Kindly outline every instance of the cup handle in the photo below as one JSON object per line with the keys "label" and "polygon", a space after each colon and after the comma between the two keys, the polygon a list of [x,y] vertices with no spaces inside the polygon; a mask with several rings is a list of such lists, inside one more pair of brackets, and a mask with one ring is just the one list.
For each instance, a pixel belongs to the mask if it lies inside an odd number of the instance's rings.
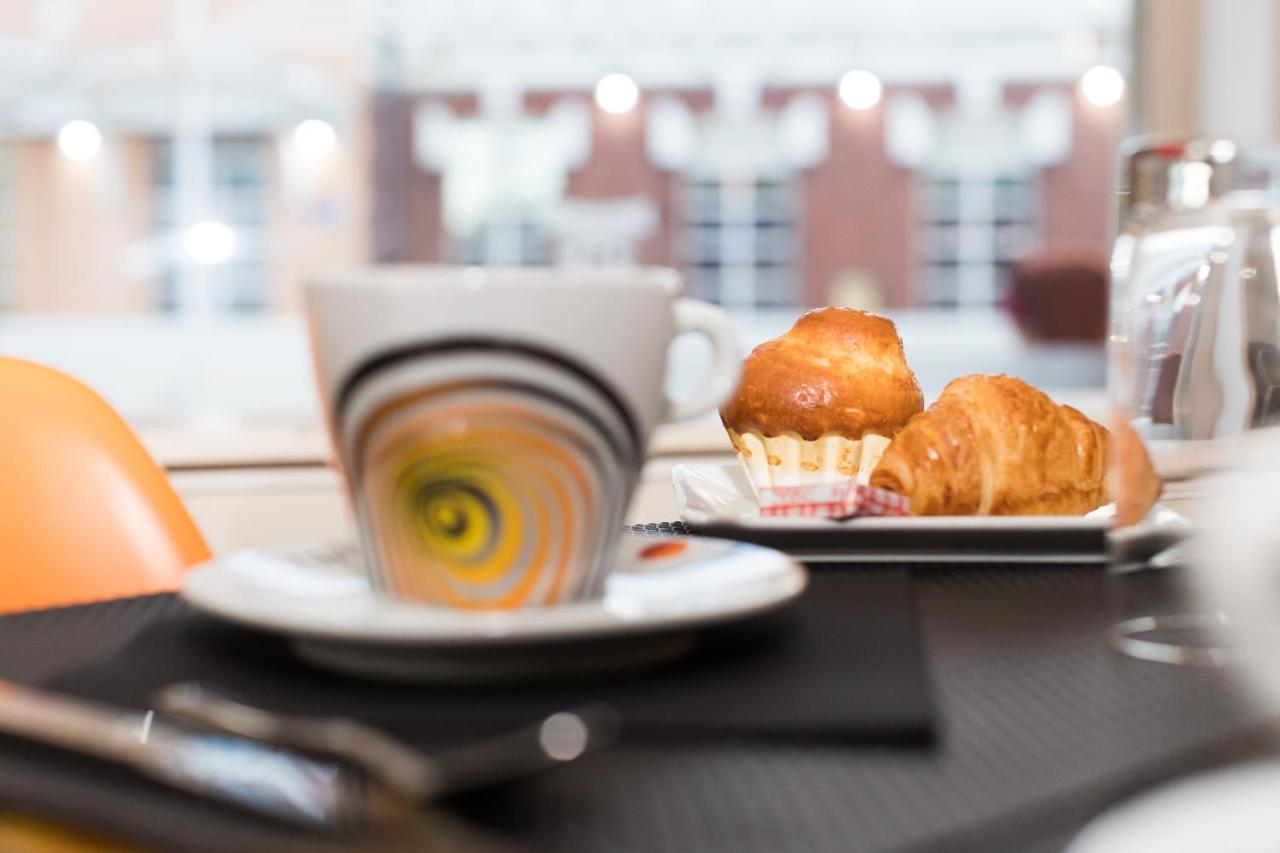
{"label": "cup handle", "polygon": [[691,418],[717,408],[735,389],[741,373],[741,360],[731,320],[722,310],[708,303],[689,299],[680,299],[674,303],[674,316],[677,335],[688,332],[699,333],[707,338],[712,348],[712,367],[707,381],[700,390],[684,400],[668,400],[668,421],[676,421]]}

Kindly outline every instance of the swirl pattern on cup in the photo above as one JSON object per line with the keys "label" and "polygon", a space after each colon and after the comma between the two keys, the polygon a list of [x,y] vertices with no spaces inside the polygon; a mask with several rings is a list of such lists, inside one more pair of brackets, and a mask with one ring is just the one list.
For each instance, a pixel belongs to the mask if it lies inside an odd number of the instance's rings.
{"label": "swirl pattern on cup", "polygon": [[[592,559],[591,540],[600,522],[599,509],[607,501],[598,464],[568,435],[530,413],[507,407],[486,411],[463,407],[432,417],[412,417],[371,444],[361,486],[368,508],[379,559],[390,586],[398,595],[464,608],[505,609],[558,602],[577,593],[583,570]],[[450,428],[464,421],[466,427],[451,435]]]}
{"label": "swirl pattern on cup", "polygon": [[549,364],[523,365],[517,352],[498,360],[489,350],[481,358],[411,359],[354,390],[343,424],[341,446],[376,582],[393,596],[463,609],[499,610],[574,601],[592,593],[612,549],[635,473],[638,450],[628,438],[627,414],[572,370],[557,370]]}

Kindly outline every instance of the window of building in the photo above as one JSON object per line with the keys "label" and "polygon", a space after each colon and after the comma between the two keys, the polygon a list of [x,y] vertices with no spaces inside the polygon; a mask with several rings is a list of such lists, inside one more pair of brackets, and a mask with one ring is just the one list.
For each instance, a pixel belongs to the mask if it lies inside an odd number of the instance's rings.
{"label": "window of building", "polygon": [[685,237],[689,295],[731,307],[784,306],[797,302],[794,236],[795,186],[788,177],[762,177],[752,181],[732,182],[701,176],[689,179],[685,186]]}
{"label": "window of building", "polygon": [[0,310],[16,306],[15,268],[16,262],[15,213],[15,172],[12,148],[7,144],[0,142]]}
{"label": "window of building", "polygon": [[550,238],[546,226],[537,218],[510,213],[491,217],[480,223],[464,236],[456,236],[451,239],[449,256],[454,263],[474,265],[531,266],[548,264],[550,257]]}
{"label": "window of building", "polygon": [[[262,137],[220,137],[213,140],[212,163],[212,212],[215,219],[229,227],[235,235],[235,250],[230,260],[207,268],[209,286],[214,293],[213,302],[221,311],[250,312],[263,309],[268,302],[267,223],[267,179],[269,142]],[[152,147],[153,230],[162,243],[175,246],[180,245],[174,175],[175,169],[172,143],[168,140],[156,140]],[[178,257],[166,257],[160,273],[155,305],[162,310],[176,312],[182,305],[179,281]]]}
{"label": "window of building", "polygon": [[1038,239],[1038,192],[1032,176],[1024,173],[980,173],[976,174],[932,174],[924,177],[921,188],[923,216],[921,236],[922,270],[921,297],[926,305],[956,307],[987,306],[999,301],[1004,294],[1010,267]]}

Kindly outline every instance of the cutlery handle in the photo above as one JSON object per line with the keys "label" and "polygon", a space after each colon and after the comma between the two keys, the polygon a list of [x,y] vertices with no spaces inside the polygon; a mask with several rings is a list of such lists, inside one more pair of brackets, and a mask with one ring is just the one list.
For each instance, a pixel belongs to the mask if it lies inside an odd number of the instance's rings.
{"label": "cutlery handle", "polygon": [[617,709],[607,705],[593,705],[571,711],[556,712],[533,724],[433,755],[438,781],[435,796],[447,796],[530,775],[550,767],[575,761],[586,752],[608,745],[616,739],[621,723]]}
{"label": "cutlery handle", "polygon": [[9,682],[0,681],[0,732],[23,737],[49,745],[88,754],[108,760],[138,762],[147,734],[147,715],[110,709],[88,702],[55,695]]}

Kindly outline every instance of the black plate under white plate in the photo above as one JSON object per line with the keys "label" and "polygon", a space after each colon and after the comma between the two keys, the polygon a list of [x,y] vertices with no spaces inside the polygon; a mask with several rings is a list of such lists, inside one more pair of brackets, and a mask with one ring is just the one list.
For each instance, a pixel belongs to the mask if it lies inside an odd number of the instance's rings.
{"label": "black plate under white plate", "polygon": [[209,561],[188,574],[181,596],[195,608],[216,618],[289,638],[299,656],[319,666],[352,674],[407,680],[471,681],[535,679],[553,675],[615,671],[673,657],[690,648],[694,629],[762,614],[792,602],[807,585],[806,569],[782,553],[745,543],[684,536],[670,539],[625,536],[619,547],[600,599],[502,612],[465,611],[392,599],[373,590],[354,542],[241,552]]}
{"label": "black plate under white plate", "polygon": [[1140,526],[1112,531],[1112,511],[1108,506],[1086,516],[918,517],[863,517],[845,520],[761,516],[754,493],[742,467],[737,464],[682,464],[671,468],[680,519],[697,534],[751,542],[780,550],[806,561],[925,562],[1009,562],[1104,563],[1116,555],[1124,561],[1139,561],[1185,538],[1192,530],[1184,517],[1158,504]]}

